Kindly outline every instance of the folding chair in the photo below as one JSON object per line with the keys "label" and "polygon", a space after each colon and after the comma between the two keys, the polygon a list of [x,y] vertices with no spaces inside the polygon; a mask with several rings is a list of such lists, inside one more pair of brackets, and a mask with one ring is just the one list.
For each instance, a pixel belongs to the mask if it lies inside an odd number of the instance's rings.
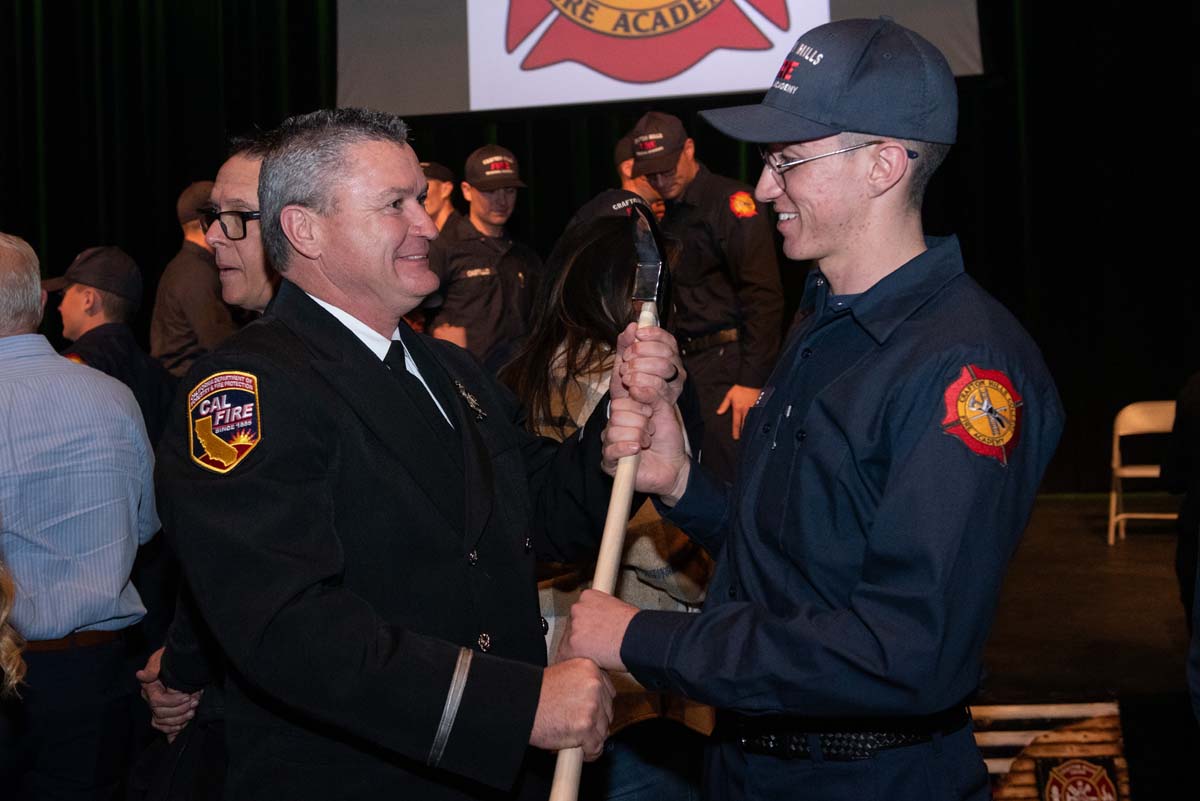
{"label": "folding chair", "polygon": [[1108,545],[1113,545],[1118,531],[1122,540],[1126,538],[1126,521],[1130,519],[1151,519],[1166,520],[1175,519],[1179,516],[1174,513],[1125,512],[1122,494],[1122,479],[1155,479],[1160,477],[1161,467],[1157,464],[1123,464],[1119,440],[1125,436],[1158,433],[1169,433],[1173,427],[1176,405],[1174,401],[1144,401],[1129,404],[1120,410],[1114,420],[1112,443],[1112,471],[1107,538]]}

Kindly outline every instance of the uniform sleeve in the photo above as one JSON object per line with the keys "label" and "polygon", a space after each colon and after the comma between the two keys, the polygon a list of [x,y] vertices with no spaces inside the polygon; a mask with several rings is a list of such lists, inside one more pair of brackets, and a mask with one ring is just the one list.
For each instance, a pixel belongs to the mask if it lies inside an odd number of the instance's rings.
{"label": "uniform sleeve", "polygon": [[730,486],[714,476],[697,462],[692,461],[685,492],[674,507],[667,507],[656,499],[655,504],[661,514],[690,537],[701,544],[709,554],[715,557],[720,551],[730,524]]}
{"label": "uniform sleeve", "polygon": [[464,297],[463,288],[453,267],[448,247],[447,240],[438,239],[431,242],[429,255],[431,271],[437,275],[440,282],[438,291],[442,301],[440,306],[432,310],[429,326],[431,332],[437,325],[449,325],[460,326],[465,325],[462,315]]}
{"label": "uniform sleeve", "polygon": [[765,385],[778,355],[782,327],[783,293],[769,215],[765,207],[756,204],[748,192],[740,191],[726,197],[722,195],[722,207],[717,210],[717,229],[723,251],[726,255],[743,320],[741,330],[741,359],[736,384],[759,389]]}
{"label": "uniform sleeve", "polygon": [[[885,488],[867,536],[860,577],[845,599],[831,598],[827,604],[798,603],[784,616],[750,602],[727,602],[696,615],[642,611],[635,616],[622,643],[622,659],[636,678],[648,687],[673,691],[699,701],[751,713],[783,713],[814,716],[907,715],[937,712],[965,698],[978,684],[975,668],[993,617],[1003,573],[1026,523],[1040,479],[1061,433],[1062,409],[1052,385],[1017,387],[1025,393],[1019,441],[1006,466],[998,459],[976,453],[943,427],[945,381],[916,369],[928,379],[917,392],[899,391],[886,410],[894,458],[887,470]],[[803,566],[798,565],[793,580],[803,581]]]}
{"label": "uniform sleeve", "polygon": [[[425,764],[430,763],[495,787],[511,786],[525,754],[541,684],[542,668],[480,653],[394,625],[379,616],[368,601],[343,585],[344,560],[335,520],[334,494],[340,456],[332,410],[312,408],[302,387],[266,358],[223,353],[200,360],[184,385],[190,389],[206,376],[231,369],[257,377],[259,439],[252,449],[224,474],[201,467],[192,457],[186,394],[181,392],[161,446],[157,478],[165,525],[205,622],[240,678],[299,718],[329,726]],[[447,745],[443,718],[454,686],[461,696]]]}

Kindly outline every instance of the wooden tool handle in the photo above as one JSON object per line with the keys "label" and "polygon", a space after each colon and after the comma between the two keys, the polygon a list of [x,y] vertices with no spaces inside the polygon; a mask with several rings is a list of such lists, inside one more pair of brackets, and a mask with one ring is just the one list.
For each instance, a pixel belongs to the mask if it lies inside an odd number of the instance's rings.
{"label": "wooden tool handle", "polygon": [[[591,588],[610,594],[614,591],[621,562],[625,535],[629,518],[640,454],[620,458],[617,467]],[[583,761],[582,748],[574,747],[558,752],[556,766],[549,801],[577,801]],[[643,305],[638,322],[638,329],[659,324],[655,302],[647,301]]]}

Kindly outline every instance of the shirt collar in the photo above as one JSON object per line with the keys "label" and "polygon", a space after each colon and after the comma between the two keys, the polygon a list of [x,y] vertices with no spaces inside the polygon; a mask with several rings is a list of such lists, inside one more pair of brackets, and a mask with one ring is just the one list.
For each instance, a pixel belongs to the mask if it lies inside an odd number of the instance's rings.
{"label": "shirt collar", "polygon": [[706,195],[704,188],[711,174],[705,166],[701,163],[697,163],[698,170],[693,179],[681,194],[679,202],[694,206],[698,206]]}
{"label": "shirt collar", "polygon": [[311,299],[331,314],[352,333],[383,362],[391,345],[392,340],[399,340],[399,327],[393,332],[391,339],[386,338],[360,320],[341,309],[309,293],[306,293]]}
{"label": "shirt collar", "polygon": [[11,358],[17,358],[26,356],[47,355],[57,355],[50,343],[43,335],[35,333],[8,336],[0,338],[0,356]]}
{"label": "shirt collar", "polygon": [[[857,297],[849,312],[877,343],[883,344],[897,327],[949,282],[964,273],[961,249],[956,236],[942,237],[926,237],[926,250],[886,276]],[[806,282],[804,306],[818,313],[825,305],[828,283],[818,270],[812,270]]]}

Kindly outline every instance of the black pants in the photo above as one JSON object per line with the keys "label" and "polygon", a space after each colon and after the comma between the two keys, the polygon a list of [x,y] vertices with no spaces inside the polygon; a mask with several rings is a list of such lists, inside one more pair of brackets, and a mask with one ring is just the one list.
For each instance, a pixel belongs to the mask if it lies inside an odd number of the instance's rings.
{"label": "black pants", "polygon": [[20,698],[7,699],[0,708],[0,792],[6,801],[45,801],[63,799],[112,799],[121,791],[129,765],[133,716],[140,701],[124,640],[99,645],[52,652],[26,652],[25,659],[28,669]]}
{"label": "black pants", "polygon": [[732,436],[733,411],[729,410],[720,415],[715,412],[736,380],[741,358],[739,342],[733,342],[688,355],[684,360],[684,366],[697,392],[703,424],[703,439],[701,446],[700,462],[717,477],[728,482],[733,482],[736,466],[737,443]]}

